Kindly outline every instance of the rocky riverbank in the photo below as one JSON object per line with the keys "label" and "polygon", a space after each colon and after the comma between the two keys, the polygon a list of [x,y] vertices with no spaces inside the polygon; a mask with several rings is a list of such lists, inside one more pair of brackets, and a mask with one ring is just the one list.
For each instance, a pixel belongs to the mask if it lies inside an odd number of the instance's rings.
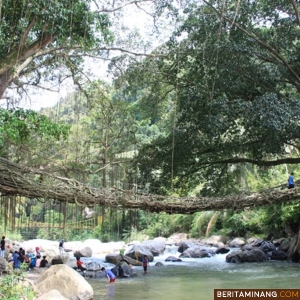
{"label": "rocky riverbank", "polygon": [[[40,268],[36,267],[26,273],[26,279],[36,291],[36,300],[61,299],[81,299],[88,300],[93,298],[93,290],[84,277],[93,277],[105,280],[105,276],[100,270],[104,263],[110,263],[116,265],[112,270],[118,277],[130,277],[135,275],[130,268],[128,264],[140,266],[142,257],[146,254],[150,262],[155,261],[155,257],[163,254],[167,246],[177,247],[178,255],[167,257],[165,261],[173,261],[180,262],[180,258],[196,258],[211,257],[215,255],[227,253],[226,261],[230,263],[255,262],[270,260],[286,260],[299,263],[300,243],[300,232],[292,238],[283,238],[270,241],[258,238],[245,239],[238,237],[232,239],[216,235],[206,239],[188,239],[186,234],[176,234],[168,238],[158,238],[142,242],[135,241],[128,244],[121,242],[102,243],[98,240],[93,239],[84,241],[65,242],[65,252],[60,255],[58,242],[45,240],[33,240],[22,242],[6,240],[5,259],[0,258],[0,270],[7,272],[7,262],[14,251],[18,251],[21,246],[29,253],[34,253],[37,246],[40,250],[41,254],[47,256],[49,263],[48,268]],[[86,261],[86,273],[76,271],[76,256],[83,257]],[[126,263],[120,262],[123,258],[121,254],[125,253]],[[98,259],[102,256],[102,261]]]}

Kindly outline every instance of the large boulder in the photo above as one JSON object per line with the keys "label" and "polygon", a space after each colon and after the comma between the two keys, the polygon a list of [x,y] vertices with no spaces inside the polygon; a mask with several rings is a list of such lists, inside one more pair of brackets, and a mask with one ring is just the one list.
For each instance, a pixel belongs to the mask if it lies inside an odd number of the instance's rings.
{"label": "large boulder", "polygon": [[194,246],[187,249],[182,253],[181,253],[179,257],[186,258],[198,258],[211,257],[215,255],[215,252],[211,249],[207,247],[198,246]]}
{"label": "large boulder", "polygon": [[92,257],[92,250],[91,248],[86,246],[87,247],[80,248],[82,249],[76,249],[78,250],[74,251],[74,256],[77,257]]}
{"label": "large boulder", "polygon": [[286,260],[287,258],[287,253],[283,251],[279,250],[275,250],[275,251],[268,252],[267,255],[271,260]]}
{"label": "large boulder", "polygon": [[90,284],[77,272],[71,268],[65,265],[56,265],[52,266],[37,279],[35,283],[38,290],[43,294],[55,289],[59,291],[61,295],[71,300],[88,300],[93,299],[93,290]]}
{"label": "large boulder", "polygon": [[138,260],[128,256],[122,255],[121,257],[121,255],[114,253],[110,253],[105,256],[105,261],[116,265],[120,264],[122,262],[122,256],[130,263],[129,264],[136,266],[140,266],[142,265],[141,261]]}
{"label": "large boulder", "polygon": [[131,277],[134,275],[133,270],[130,266],[125,263],[120,263],[111,269],[112,272],[118,277],[126,278]]}
{"label": "large boulder", "polygon": [[230,249],[227,247],[218,247],[215,251],[216,254],[224,254],[230,252]]}
{"label": "large boulder", "polygon": [[228,246],[231,248],[239,248],[243,247],[246,243],[244,239],[239,237],[238,237],[234,239],[228,243]]}
{"label": "large boulder", "polygon": [[169,256],[164,260],[167,262],[182,262],[182,260],[181,259],[174,256]]}
{"label": "large boulder", "polygon": [[198,245],[194,243],[196,242],[188,241],[184,241],[186,242],[181,243],[178,248],[178,252],[181,253],[183,253],[186,249],[191,248],[195,246],[196,246]]}
{"label": "large boulder", "polygon": [[110,253],[105,256],[105,261],[109,263],[111,263],[117,265],[120,260],[120,255],[116,253]]}
{"label": "large boulder", "polygon": [[263,239],[257,239],[252,243],[253,247],[260,247],[264,241]]}
{"label": "large boulder", "polygon": [[273,243],[267,241],[263,241],[260,246],[259,248],[265,253],[272,252],[272,251],[276,251],[276,248]]}
{"label": "large boulder", "polygon": [[244,251],[240,250],[234,251],[230,253],[226,256],[226,262],[234,263],[251,262],[263,262],[268,260],[267,256],[266,255],[263,251],[258,248],[254,248],[254,249],[248,251]]}
{"label": "large boulder", "polygon": [[244,245],[241,249],[241,250],[246,251],[252,250],[253,248],[257,248],[255,247],[254,246],[250,244],[248,244]]}
{"label": "large boulder", "polygon": [[138,245],[134,245],[136,246],[132,246],[130,249],[129,248],[125,254],[127,256],[133,259],[140,261],[142,261],[142,258],[145,256],[143,255],[147,255],[149,262],[152,262],[154,258],[153,259],[153,254],[150,252],[148,248]]}
{"label": "large boulder", "polygon": [[53,289],[48,292],[44,294],[43,294],[36,299],[37,300],[67,300],[69,299],[61,295],[59,291],[55,289]]}
{"label": "large boulder", "polygon": [[165,239],[163,238],[156,238],[152,240],[148,240],[141,243],[140,246],[142,246],[149,249],[149,250],[153,255],[154,256],[158,256],[164,253],[166,247],[165,243]]}
{"label": "large boulder", "polygon": [[52,258],[47,255],[47,260],[53,265],[64,264],[68,261],[69,257],[67,254],[60,254],[62,255],[58,255]]}

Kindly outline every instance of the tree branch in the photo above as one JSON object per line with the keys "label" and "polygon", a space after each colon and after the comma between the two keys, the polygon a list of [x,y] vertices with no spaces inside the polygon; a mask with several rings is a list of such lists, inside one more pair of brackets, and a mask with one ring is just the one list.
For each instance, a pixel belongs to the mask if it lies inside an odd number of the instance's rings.
{"label": "tree branch", "polygon": [[290,0],[291,3],[295,12],[296,17],[299,28],[300,26],[299,12],[296,4],[294,0]]}
{"label": "tree branch", "polygon": [[216,13],[219,18],[222,18],[226,20],[232,24],[248,36],[252,38],[271,53],[280,61],[281,61],[283,65],[287,68],[295,79],[300,83],[300,78],[297,73],[289,64],[280,54],[280,53],[275,50],[272,46],[266,43],[255,34],[256,33],[250,32],[244,28],[234,20],[233,20],[228,17],[227,17],[220,12],[214,7],[205,0],[202,1],[208,6]]}
{"label": "tree branch", "polygon": [[268,161],[266,160],[258,160],[246,158],[237,157],[221,160],[212,161],[208,162],[197,162],[199,163],[192,162],[188,164],[194,164],[200,166],[206,165],[209,166],[219,164],[231,164],[246,163],[250,163],[254,165],[261,166],[265,166],[267,167],[280,165],[285,164],[296,164],[300,163],[300,158],[286,158],[275,160]]}
{"label": "tree branch", "polygon": [[106,13],[118,11],[129,5],[134,4],[142,3],[149,2],[153,2],[153,0],[138,0],[140,1],[135,0],[130,2],[129,2],[116,8],[108,9],[103,8],[100,10],[96,11],[97,13],[101,13],[106,12]]}

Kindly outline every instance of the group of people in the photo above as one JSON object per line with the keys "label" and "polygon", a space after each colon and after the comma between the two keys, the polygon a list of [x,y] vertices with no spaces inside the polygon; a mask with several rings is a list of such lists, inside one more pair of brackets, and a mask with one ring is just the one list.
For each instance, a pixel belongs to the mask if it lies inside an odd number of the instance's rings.
{"label": "group of people", "polygon": [[36,256],[34,253],[30,252],[25,253],[25,249],[21,248],[19,250],[14,252],[12,257],[9,262],[11,262],[13,266],[13,268],[21,268],[21,263],[26,263],[29,270],[35,267],[41,267],[39,268],[47,267],[48,263],[46,256],[43,256],[43,258],[41,258],[40,252],[36,250]]}

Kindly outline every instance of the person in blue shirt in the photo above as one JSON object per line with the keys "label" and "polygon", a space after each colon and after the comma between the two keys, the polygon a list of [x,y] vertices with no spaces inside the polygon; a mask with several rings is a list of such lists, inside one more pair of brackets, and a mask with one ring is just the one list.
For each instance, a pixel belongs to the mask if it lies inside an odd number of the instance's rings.
{"label": "person in blue shirt", "polygon": [[34,254],[32,253],[29,254],[30,259],[30,263],[29,268],[33,268],[36,267],[36,258]]}
{"label": "person in blue shirt", "polygon": [[290,189],[294,188],[294,173],[292,172],[289,177],[288,180],[288,189]]}
{"label": "person in blue shirt", "polygon": [[101,269],[101,271],[105,272],[106,275],[108,279],[108,282],[111,283],[115,282],[116,277],[112,271],[108,269],[107,271],[103,266]]}
{"label": "person in blue shirt", "polygon": [[18,251],[15,251],[12,257],[13,261],[13,267],[16,268],[20,269],[21,263]]}

